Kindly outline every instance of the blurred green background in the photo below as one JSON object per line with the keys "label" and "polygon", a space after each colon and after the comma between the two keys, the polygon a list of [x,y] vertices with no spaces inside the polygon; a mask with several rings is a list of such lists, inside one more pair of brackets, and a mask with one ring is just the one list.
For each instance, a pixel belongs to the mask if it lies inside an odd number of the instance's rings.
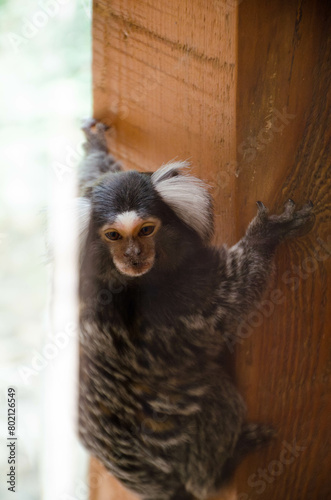
{"label": "blurred green background", "polygon": [[[50,274],[45,244],[47,221],[47,209],[54,183],[64,184],[72,181],[81,153],[82,135],[79,128],[81,119],[91,114],[91,2],[87,0],[50,0],[46,1],[0,0],[1,35],[0,48],[1,79],[0,84],[0,159],[0,329],[0,497],[32,500],[41,499],[42,399],[43,372],[30,376],[27,381],[22,378],[18,367],[31,365],[31,360],[41,349],[50,328],[49,303]],[[16,386],[18,394],[18,431],[19,435],[18,462],[18,490],[15,494],[8,492],[4,477],[8,469],[6,449],[7,423],[6,392],[9,385]]]}

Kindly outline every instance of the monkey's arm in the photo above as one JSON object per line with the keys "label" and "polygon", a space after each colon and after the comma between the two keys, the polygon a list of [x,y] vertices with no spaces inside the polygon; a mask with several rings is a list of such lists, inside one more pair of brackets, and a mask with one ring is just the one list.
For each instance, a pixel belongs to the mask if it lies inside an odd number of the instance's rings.
{"label": "monkey's arm", "polygon": [[284,212],[280,215],[268,215],[268,211],[262,202],[258,202],[258,213],[249,226],[244,237],[235,245],[228,250],[221,249],[222,265],[220,270],[218,296],[220,302],[230,314],[236,324],[260,301],[267,287],[269,279],[273,269],[273,258],[275,250],[279,243],[285,239],[305,234],[310,230],[314,222],[312,211],[313,204],[309,202],[299,211],[295,211],[295,203],[289,199],[285,206]]}
{"label": "monkey's arm", "polygon": [[85,134],[86,140],[84,147],[86,155],[80,167],[79,174],[79,187],[81,191],[83,191],[96,181],[103,174],[110,172],[117,172],[121,170],[121,166],[109,152],[105,135],[105,132],[108,127],[102,123],[92,119],[86,119],[82,125],[82,129]]}

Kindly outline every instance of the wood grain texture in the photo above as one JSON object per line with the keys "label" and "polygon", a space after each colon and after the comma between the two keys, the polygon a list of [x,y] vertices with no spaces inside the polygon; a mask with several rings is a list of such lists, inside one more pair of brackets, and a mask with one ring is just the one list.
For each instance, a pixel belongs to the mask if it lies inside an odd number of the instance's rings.
{"label": "wood grain texture", "polygon": [[[238,137],[237,222],[238,236],[242,234],[254,211],[254,201],[261,198],[273,211],[281,211],[283,202],[290,197],[300,205],[310,199],[315,203],[316,222],[313,232],[307,237],[283,245],[277,255],[277,272],[265,308],[253,317],[246,339],[237,345],[236,370],[239,385],[248,405],[251,418],[272,423],[278,431],[278,438],[268,449],[248,459],[239,471],[237,482],[240,500],[259,499],[323,500],[331,497],[330,464],[330,332],[331,316],[330,285],[331,237],[330,212],[330,131],[330,7],[323,1],[297,2],[253,0],[240,4],[238,31]],[[292,455],[284,441],[291,445],[297,443],[297,452]],[[271,301],[273,290],[279,290],[276,301]]]}
{"label": "wood grain texture", "polygon": [[[129,168],[152,170],[174,158],[191,159],[196,173],[214,186],[217,231],[216,240],[231,244],[242,235],[255,210],[255,201],[260,199],[273,210],[280,211],[285,200],[290,197],[300,204],[309,199],[314,201],[317,218],[314,230],[310,236],[285,244],[277,254],[277,272],[263,309],[251,317],[246,337],[237,343],[235,357],[228,353],[235,367],[238,384],[246,400],[250,419],[274,423],[279,437],[264,451],[258,452],[243,463],[235,478],[238,500],[260,499],[325,500],[331,497],[327,440],[330,435],[330,297],[327,293],[330,285],[331,238],[330,233],[330,36],[330,9],[325,1],[245,0],[184,1],[146,0],[94,0],[93,43],[94,117],[115,125],[109,137],[110,150]],[[91,500],[134,499],[93,459],[90,478],[101,473],[102,481],[91,488]],[[236,498],[231,491],[218,498]]]}

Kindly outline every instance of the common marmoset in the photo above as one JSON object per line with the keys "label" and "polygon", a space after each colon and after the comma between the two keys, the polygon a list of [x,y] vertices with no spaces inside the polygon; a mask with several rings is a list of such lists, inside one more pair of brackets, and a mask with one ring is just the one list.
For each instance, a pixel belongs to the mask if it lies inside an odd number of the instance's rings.
{"label": "common marmoset", "polygon": [[231,248],[216,248],[210,244],[213,231],[213,208],[208,186],[188,173],[186,162],[169,163],[153,173],[124,171],[108,151],[103,125],[90,120],[83,128],[86,135],[86,157],[80,172],[81,197],[79,204],[81,241],[80,284],[80,371],[79,430],[82,441],[116,478],[145,500],[203,500],[220,489],[242,457],[268,439],[271,433],[269,426],[245,422],[245,404],[222,366],[222,353],[227,339],[235,336],[239,325],[261,298],[266,289],[276,247],[284,238],[293,237],[309,230],[313,223],[312,203],[308,202],[301,210],[296,210],[294,202],[289,200],[282,215],[269,215],[264,203],[258,202],[258,211],[242,239]]}

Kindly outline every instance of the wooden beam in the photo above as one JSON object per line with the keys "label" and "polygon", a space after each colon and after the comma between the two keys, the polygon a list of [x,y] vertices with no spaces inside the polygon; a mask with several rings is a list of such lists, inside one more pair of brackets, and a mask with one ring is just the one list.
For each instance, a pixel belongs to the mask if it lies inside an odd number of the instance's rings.
{"label": "wooden beam", "polygon": [[[236,480],[240,500],[255,498],[268,499],[314,500],[331,498],[329,451],[326,438],[330,427],[330,312],[330,260],[331,251],[330,228],[330,72],[330,5],[322,1],[296,2],[251,0],[240,4],[238,30],[238,140],[237,219],[238,236],[242,234],[255,209],[253,201],[260,199],[274,211],[281,211],[285,200],[292,197],[299,205],[310,199],[315,203],[316,223],[313,231],[309,236],[283,245],[277,254],[277,272],[264,308],[253,317],[246,339],[237,345],[236,372],[241,390],[247,402],[251,419],[271,422],[278,431],[278,439],[272,446],[245,461]],[[297,447],[293,454],[288,450]]]}
{"label": "wooden beam", "polygon": [[[330,409],[329,368],[330,336],[328,332],[331,306],[326,287],[330,282],[330,204],[330,109],[329,105],[330,9],[326,2],[315,0],[310,2],[277,0],[270,2],[259,0],[172,1],[94,0],[93,45],[94,117],[115,125],[108,142],[112,151],[129,169],[152,170],[174,158],[192,160],[196,174],[213,184],[217,227],[216,241],[231,244],[241,237],[255,210],[255,201],[261,199],[273,210],[281,210],[283,202],[290,197],[300,204],[310,199],[314,200],[317,219],[313,233],[308,237],[284,245],[277,255],[277,272],[263,309],[251,318],[251,331],[234,346],[236,354],[235,363],[238,385],[247,402],[249,417],[254,420],[273,423],[278,430],[278,438],[267,450],[258,452],[243,463],[235,478],[238,500],[265,499],[318,500],[331,497],[326,439],[328,433]],[[134,500],[94,459],[90,475],[99,474],[104,479],[91,488],[91,500]]]}

